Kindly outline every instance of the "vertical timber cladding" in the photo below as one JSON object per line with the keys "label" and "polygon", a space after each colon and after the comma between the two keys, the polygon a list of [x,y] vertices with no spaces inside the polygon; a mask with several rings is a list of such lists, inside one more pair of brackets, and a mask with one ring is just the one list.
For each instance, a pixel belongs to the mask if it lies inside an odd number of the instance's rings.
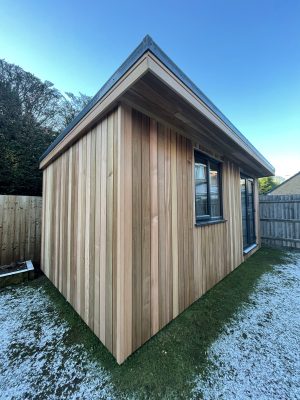
{"label": "vertical timber cladding", "polygon": [[125,114],[131,114],[132,122],[132,161],[131,165],[132,193],[132,237],[126,238],[126,247],[132,247],[132,286],[127,288],[132,291],[132,347],[125,357],[144,343],[153,335],[236,267],[243,261],[242,248],[240,190],[240,172],[237,166],[225,160],[222,167],[223,185],[223,201],[224,217],[228,222],[200,227],[194,227],[194,190],[193,186],[194,152],[194,143],[171,129],[135,110],[125,107]]}
{"label": "vertical timber cladding", "polygon": [[120,364],[135,350],[227,274],[243,261],[242,250],[239,168],[233,164],[225,161],[223,165],[223,196],[224,216],[227,222],[199,228],[194,226],[194,192],[193,188],[194,146],[198,145],[155,120],[123,104],[102,119],[98,124],[43,170],[44,177],[42,255],[42,269],[84,320],[116,358]]}
{"label": "vertical timber cladding", "polygon": [[116,301],[113,297],[117,292],[113,289],[116,284],[117,252],[117,231],[118,161],[118,151],[119,131],[118,110],[115,110],[47,167],[43,172],[44,185],[43,208],[42,269],[49,278],[110,351],[116,356],[117,349],[115,324],[116,314]]}

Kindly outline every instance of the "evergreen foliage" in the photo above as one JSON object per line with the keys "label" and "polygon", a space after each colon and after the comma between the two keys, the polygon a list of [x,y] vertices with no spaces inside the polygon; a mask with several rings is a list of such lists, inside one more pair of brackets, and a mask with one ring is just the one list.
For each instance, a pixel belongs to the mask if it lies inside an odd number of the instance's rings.
{"label": "evergreen foliage", "polygon": [[32,74],[13,64],[9,64],[4,60],[0,60],[0,150],[1,154],[0,175],[0,194],[29,195],[42,195],[42,174],[39,170],[39,158],[53,140],[88,102],[91,98],[81,93],[77,96],[71,93],[64,95],[57,90],[51,82],[47,81],[43,82]]}

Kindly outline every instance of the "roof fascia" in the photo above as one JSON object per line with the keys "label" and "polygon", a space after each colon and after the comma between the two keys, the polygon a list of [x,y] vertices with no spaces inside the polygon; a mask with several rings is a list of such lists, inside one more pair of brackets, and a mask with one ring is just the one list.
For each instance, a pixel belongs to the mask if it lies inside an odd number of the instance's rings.
{"label": "roof fascia", "polygon": [[70,125],[70,130],[66,130],[60,135],[57,138],[48,148],[41,158],[39,168],[43,169],[46,167],[66,149],[82,136],[106,113],[111,109],[113,104],[116,104],[118,100],[122,95],[129,88],[149,70],[147,54],[144,54],[111,88],[103,97],[75,123]]}
{"label": "roof fascia", "polygon": [[162,64],[160,59],[150,53],[149,58],[149,70],[154,74],[162,81],[170,87],[181,96],[193,107],[204,115],[215,125],[225,133],[229,138],[235,142],[256,160],[261,165],[270,173],[274,175],[275,169],[242,134],[239,135],[229,126],[202,100],[186,85],[167,67]]}
{"label": "roof fascia", "polygon": [[[72,132],[80,126],[83,127],[97,108],[98,104],[103,104],[115,86],[126,77],[142,57],[147,53],[148,64],[147,68],[162,79],[163,74],[167,84],[171,85],[176,81],[181,84],[181,89],[180,93],[185,89],[189,94],[190,103],[195,106],[195,102],[199,104],[195,107],[205,114],[206,116],[232,139],[236,142],[272,174],[275,174],[275,169],[265,158],[248,140],[222,113],[207,97],[176,65],[160,48],[152,39],[148,34],[140,44],[111,77],[98,92],[91,101],[65,129],[52,143],[40,158],[40,168],[45,167],[48,163],[49,156],[58,145],[61,149],[61,143],[68,143],[64,138],[70,137]],[[173,79],[170,84],[170,75]],[[161,67],[160,71],[157,66]]]}
{"label": "roof fascia", "polygon": [[86,106],[70,123],[57,137],[50,145],[42,155],[40,158],[40,162],[44,159],[65,136],[88,114],[95,106],[112,88],[131,68],[138,60],[145,53],[149,50],[149,42],[153,40],[147,35],[139,45],[129,56],[123,63],[101,88],[92,99]]}

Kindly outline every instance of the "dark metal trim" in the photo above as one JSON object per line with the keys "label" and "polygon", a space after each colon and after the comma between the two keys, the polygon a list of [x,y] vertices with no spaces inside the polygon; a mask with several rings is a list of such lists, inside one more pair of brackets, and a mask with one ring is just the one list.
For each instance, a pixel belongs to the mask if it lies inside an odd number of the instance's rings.
{"label": "dark metal trim", "polygon": [[[248,177],[244,174],[240,174],[240,179],[245,181],[245,189],[246,211],[246,221],[247,227],[246,225],[247,235],[247,243],[243,245],[244,252],[245,251],[256,243],[256,223],[255,214],[256,212],[255,207],[255,203],[254,199],[255,195],[255,191],[254,178],[250,177]],[[249,190],[248,186],[249,182],[252,186],[252,196],[253,222],[252,220],[254,227],[254,240],[251,244],[250,242],[250,234],[249,203]]]}
{"label": "dark metal trim", "polygon": [[210,170],[210,159],[207,159],[206,179],[207,181],[207,205],[208,215],[211,217],[208,219],[212,219],[211,214],[211,187]]}
{"label": "dark metal trim", "polygon": [[187,76],[162,50],[153,40],[149,35],[146,35],[143,40],[111,77],[102,87],[93,98],[90,102],[75,118],[54,141],[43,154],[40,159],[41,162],[50,152],[75,126],[101,99],[116,83],[135,63],[145,52],[149,51],[156,57],[179,79],[220,118],[256,155],[270,172],[275,173],[275,169],[266,159],[250,142],[227,118],[209,99]]}
{"label": "dark metal trim", "polygon": [[225,219],[218,219],[216,220],[208,220],[201,222],[200,221],[195,223],[195,227],[201,227],[209,225],[215,225],[213,224],[224,223],[228,221]]}
{"label": "dark metal trim", "polygon": [[220,200],[220,212],[222,216],[224,216],[224,212],[223,197],[223,164],[221,163],[219,163],[219,182]]}
{"label": "dark metal trim", "polygon": [[213,158],[213,156],[211,156],[203,152],[199,149],[195,147],[194,148],[195,159],[204,158],[202,159],[208,160],[214,163],[223,164],[224,162],[224,161]]}
{"label": "dark metal trim", "polygon": [[149,48],[149,42],[150,36],[146,36],[136,49],[135,49],[123,63],[109,79],[100,89],[92,99],[86,106],[57,137],[50,145],[40,158],[40,162],[55,148],[57,144],[61,142],[63,139],[78,123],[108,92],[126,73],[138,60]]}
{"label": "dark metal trim", "polygon": [[[196,163],[200,161],[206,162],[207,167],[206,171],[207,191],[207,208],[208,214],[197,218],[196,215],[196,224],[203,225],[201,224],[206,223],[223,220],[223,203],[222,180],[222,162],[216,160],[209,156],[208,156],[197,149],[194,149],[194,169]],[[210,163],[218,165],[218,176],[220,204],[220,216],[212,217],[211,214],[211,197],[210,188],[211,184],[210,179]],[[195,197],[194,201],[196,204],[196,190],[195,193]],[[194,179],[194,187],[195,185],[195,177]]]}

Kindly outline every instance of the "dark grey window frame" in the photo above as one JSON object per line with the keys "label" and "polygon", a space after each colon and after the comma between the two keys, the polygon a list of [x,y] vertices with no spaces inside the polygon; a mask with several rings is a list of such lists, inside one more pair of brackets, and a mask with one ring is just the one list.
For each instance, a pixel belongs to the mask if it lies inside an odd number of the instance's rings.
{"label": "dark grey window frame", "polygon": [[[240,180],[245,180],[245,193],[246,201],[245,205],[246,209],[246,244],[244,238],[244,234],[243,237],[243,247],[244,253],[248,248],[252,247],[257,244],[256,229],[256,219],[255,196],[255,189],[256,191],[255,184],[254,185],[255,180],[254,178],[245,174],[241,172],[240,175]],[[249,203],[248,182],[251,181],[252,185],[252,220],[250,220],[249,209]],[[253,227],[254,231],[252,236],[251,237],[250,227],[250,223],[253,223]]]}
{"label": "dark grey window frame", "polygon": [[[194,152],[194,170],[196,162],[204,162],[207,166],[207,174],[206,178],[207,182],[207,206],[208,214],[200,217],[196,216],[196,178],[194,178],[194,186],[195,196],[194,200],[195,218],[195,222],[196,226],[206,225],[208,224],[212,224],[225,221],[223,217],[223,207],[222,184],[222,162],[214,159],[207,155],[195,149]],[[211,203],[210,180],[210,164],[212,163],[217,166],[218,176],[218,188],[220,203],[220,216],[211,216]]]}

